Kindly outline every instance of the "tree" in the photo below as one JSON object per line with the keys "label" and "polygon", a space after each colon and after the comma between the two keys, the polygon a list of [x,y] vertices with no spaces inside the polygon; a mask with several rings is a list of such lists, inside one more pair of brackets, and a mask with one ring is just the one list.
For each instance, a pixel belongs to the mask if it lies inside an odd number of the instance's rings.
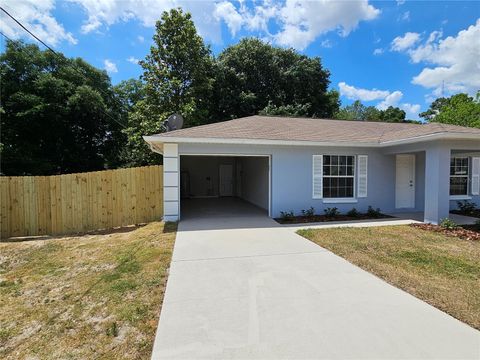
{"label": "tree", "polygon": [[[254,38],[247,38],[241,40],[238,44],[228,47],[220,53],[217,60],[216,77],[214,92],[216,101],[214,105],[216,121],[252,115],[256,114],[262,111],[271,111],[275,108],[290,107],[289,111],[296,107],[302,107],[305,116],[316,117],[331,117],[338,109],[338,93],[328,91],[330,72],[324,69],[318,57],[312,58],[299,54],[295,50],[276,47]],[[282,108],[281,113],[285,112],[287,108]]]}
{"label": "tree", "polygon": [[475,98],[471,97],[464,93],[460,93],[447,98],[438,98],[431,104],[429,109],[419,115],[427,121],[443,123],[463,126],[480,128],[480,92],[478,92]]}
{"label": "tree", "polygon": [[2,173],[8,175],[46,175],[82,171],[99,170],[116,162],[115,155],[120,144],[120,117],[114,105],[114,99],[109,78],[105,71],[98,70],[81,59],[69,59],[60,54],[56,55],[49,51],[42,51],[35,45],[28,45],[20,41],[7,41],[5,52],[0,55],[1,95],[1,125],[2,135],[1,158]]}
{"label": "tree", "polygon": [[158,163],[160,158],[151,152],[142,138],[143,135],[149,135],[163,131],[162,123],[173,113],[179,113],[183,115],[185,120],[185,127],[201,124],[209,121],[210,116],[213,76],[213,60],[210,50],[204,43],[202,38],[198,35],[194,24],[189,13],[185,13],[180,9],[173,9],[168,12],[163,12],[161,19],[156,24],[156,31],[153,37],[154,45],[150,48],[150,52],[140,64],[143,69],[142,79],[145,84],[144,90],[145,94],[144,98],[135,104],[129,116],[129,124],[125,132],[128,138],[126,152],[130,153],[128,162],[132,165],[141,165],[153,163]]}
{"label": "tree", "polygon": [[335,119],[350,120],[370,121],[389,122],[408,122],[405,118],[406,112],[397,107],[390,106],[384,110],[380,110],[373,106],[366,106],[357,99],[353,104],[345,106],[338,111],[335,115]]}

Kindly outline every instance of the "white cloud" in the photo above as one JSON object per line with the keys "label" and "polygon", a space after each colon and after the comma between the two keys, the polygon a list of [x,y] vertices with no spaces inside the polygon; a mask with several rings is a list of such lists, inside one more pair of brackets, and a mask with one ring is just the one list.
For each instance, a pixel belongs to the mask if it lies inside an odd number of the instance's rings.
{"label": "white cloud", "polygon": [[339,84],[340,95],[352,100],[360,100],[365,102],[378,100],[382,100],[375,105],[379,110],[386,110],[389,106],[398,107],[404,110],[407,114],[409,118],[418,118],[418,114],[420,110],[420,104],[400,103],[400,102],[403,97],[403,93],[398,90],[391,92],[387,90],[369,89],[356,88],[356,87],[349,85],[344,82],[340,82]]}
{"label": "white cloud", "polygon": [[371,101],[375,100],[384,99],[390,94],[389,91],[386,91],[374,89],[371,90],[359,88],[349,85],[344,82],[341,82],[338,84],[341,96],[344,96],[351,100]]}
{"label": "white cloud", "polygon": [[401,103],[401,108],[406,111],[406,113],[412,116],[418,117],[418,115],[420,112],[421,106],[418,104],[403,103],[402,105]]}
{"label": "white cloud", "polygon": [[380,55],[384,53],[384,49],[380,48],[376,48],[375,50],[374,48],[373,54],[376,55]]}
{"label": "white cloud", "polygon": [[400,15],[398,19],[401,21],[409,21],[410,19],[410,11],[406,11]]}
{"label": "white cloud", "polygon": [[412,47],[418,42],[420,41],[420,34],[412,32],[407,32],[403,37],[399,36],[395,38],[394,39],[391,44],[391,50],[399,52],[404,51]]}
{"label": "white cloud", "polygon": [[140,60],[132,56],[131,56],[127,58],[127,61],[133,64],[138,64]]}
{"label": "white cloud", "polygon": [[143,43],[145,40],[146,39],[142,36],[137,36],[137,38],[138,42]]}
{"label": "white cloud", "polygon": [[104,61],[104,69],[109,73],[117,73],[118,71],[116,64],[111,61],[112,60],[106,59]]}
{"label": "white cloud", "polygon": [[480,19],[478,19],[475,24],[470,26],[466,29],[461,31],[455,36],[450,36],[443,39],[443,35],[441,31],[435,31],[431,33],[425,42],[414,47],[405,50],[413,63],[422,63],[429,64],[421,72],[412,79],[412,83],[422,86],[426,88],[432,89],[432,95],[439,96],[442,94],[443,90],[448,93],[463,92],[473,94],[480,89]]}
{"label": "white cloud", "polygon": [[405,4],[406,1],[404,0],[396,0],[398,6]]}
{"label": "white cloud", "polygon": [[332,48],[333,45],[332,42],[328,39],[321,41],[320,45],[325,48]]}
{"label": "white cloud", "polygon": [[388,94],[383,101],[376,105],[377,108],[381,110],[385,110],[386,109],[390,106],[397,107],[399,102],[403,96],[403,93],[400,91],[395,91],[393,92]]}
{"label": "white cloud", "polygon": [[[291,46],[301,50],[305,48],[319,36],[331,31],[338,31],[341,36],[346,36],[357,27],[360,21],[365,21],[374,19],[380,14],[380,10],[369,4],[368,0],[348,1],[335,1],[325,0],[321,1],[287,0],[281,3],[265,0],[261,2],[256,2],[253,8],[248,8],[242,0],[236,7],[232,1],[223,1],[216,4],[214,15],[217,19],[225,22],[233,37],[243,28],[249,31],[264,33],[269,38],[276,43],[285,46]],[[280,29],[275,33],[270,33],[268,26],[269,21],[275,21]]]}
{"label": "white cloud", "polygon": [[200,34],[211,41],[220,42],[220,24],[212,15],[215,9],[215,3],[212,1],[193,1],[171,0],[68,0],[82,7],[88,17],[80,29],[84,33],[89,33],[95,31],[100,31],[103,27],[107,27],[120,22],[127,22],[133,20],[139,20],[143,26],[149,27],[153,27],[161,15],[163,11],[167,11],[173,8],[181,7],[186,11],[190,12]]}
{"label": "white cloud", "polygon": [[[30,30],[49,45],[54,46],[65,40],[71,44],[76,44],[77,40],[72,34],[64,29],[63,25],[58,23],[52,14],[55,7],[55,0],[17,0],[13,1],[2,1],[2,7],[21,22]],[[32,39],[31,36],[10,18],[2,12],[0,16],[0,30],[7,36],[12,39],[25,38]]]}

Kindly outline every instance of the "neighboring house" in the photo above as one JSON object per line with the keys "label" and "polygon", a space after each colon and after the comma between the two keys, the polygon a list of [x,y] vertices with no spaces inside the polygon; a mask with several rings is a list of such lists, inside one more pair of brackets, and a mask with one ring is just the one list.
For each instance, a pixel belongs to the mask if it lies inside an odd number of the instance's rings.
{"label": "neighboring house", "polygon": [[386,212],[424,211],[425,222],[437,223],[448,216],[450,208],[456,208],[456,200],[467,199],[480,205],[480,129],[469,128],[435,123],[425,124],[370,122],[260,116],[253,116],[228,121],[178,130],[144,137],[153,151],[164,154],[164,211],[166,220],[178,220],[181,216],[182,198],[238,196],[266,210],[271,217],[279,217],[281,212],[293,210],[297,213],[312,206],[321,214],[326,207],[336,207],[344,213],[353,207],[363,211],[372,206]]}

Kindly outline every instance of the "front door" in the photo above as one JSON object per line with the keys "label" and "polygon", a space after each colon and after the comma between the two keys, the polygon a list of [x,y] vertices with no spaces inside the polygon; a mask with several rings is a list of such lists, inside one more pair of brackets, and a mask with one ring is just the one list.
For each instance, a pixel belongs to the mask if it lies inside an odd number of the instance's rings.
{"label": "front door", "polygon": [[405,155],[396,155],[396,202],[396,209],[405,208],[415,208],[415,155]]}
{"label": "front door", "polygon": [[233,165],[227,164],[221,164],[219,168],[219,195],[222,196],[233,196]]}

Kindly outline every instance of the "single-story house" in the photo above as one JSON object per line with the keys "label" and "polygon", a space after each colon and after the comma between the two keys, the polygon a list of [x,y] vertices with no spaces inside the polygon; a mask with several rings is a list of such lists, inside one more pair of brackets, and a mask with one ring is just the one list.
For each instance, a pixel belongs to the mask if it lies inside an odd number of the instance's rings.
{"label": "single-story house", "polygon": [[143,137],[153,151],[164,155],[164,212],[167,222],[181,219],[184,198],[205,198],[239,197],[263,209],[271,217],[279,217],[282,211],[293,211],[298,214],[303,209],[314,207],[317,213],[323,213],[324,208],[337,207],[342,213],[354,208],[363,212],[370,206],[386,212],[423,212],[425,222],[436,223],[449,216],[449,210],[456,207],[456,200],[470,200],[480,205],[480,129],[435,123],[423,124],[372,122],[265,116],[252,116],[233,120],[177,130]]}

